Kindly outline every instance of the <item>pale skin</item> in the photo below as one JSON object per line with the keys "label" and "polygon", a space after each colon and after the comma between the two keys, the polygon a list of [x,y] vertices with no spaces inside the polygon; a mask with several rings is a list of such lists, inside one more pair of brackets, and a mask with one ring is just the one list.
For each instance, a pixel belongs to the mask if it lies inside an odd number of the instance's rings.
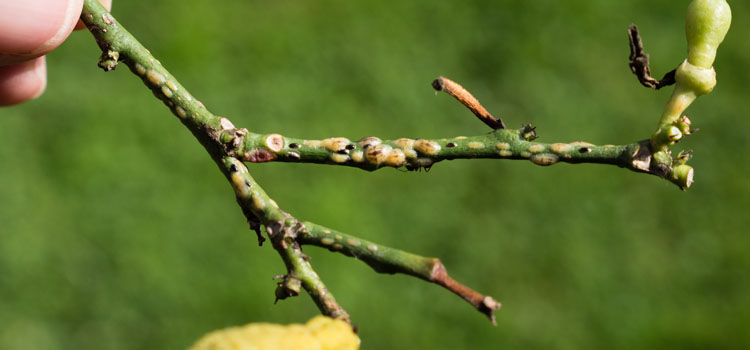
{"label": "pale skin", "polygon": [[[46,55],[64,42],[74,29],[85,28],[78,20],[83,7],[83,0],[0,0],[0,106],[9,106],[39,97],[45,90],[47,83],[47,70],[45,60]],[[111,8],[111,0],[99,0],[107,8]]]}

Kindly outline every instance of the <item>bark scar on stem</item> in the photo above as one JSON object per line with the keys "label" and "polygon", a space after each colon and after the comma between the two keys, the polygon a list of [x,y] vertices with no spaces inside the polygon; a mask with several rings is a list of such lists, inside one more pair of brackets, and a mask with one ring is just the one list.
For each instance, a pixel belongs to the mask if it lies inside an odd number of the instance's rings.
{"label": "bark scar on stem", "polygon": [[649,65],[649,55],[644,52],[643,44],[636,25],[632,23],[628,28],[628,33],[630,48],[629,66],[634,75],[636,75],[639,81],[644,86],[656,90],[669,85],[675,84],[675,75],[676,69],[666,73],[662,79],[658,80],[652,77]]}
{"label": "bark scar on stem", "polygon": [[437,91],[444,91],[455,98],[465,106],[483,122],[494,130],[506,128],[501,119],[497,119],[490,114],[472,94],[459,84],[447,78],[440,76],[432,82],[433,88]]}

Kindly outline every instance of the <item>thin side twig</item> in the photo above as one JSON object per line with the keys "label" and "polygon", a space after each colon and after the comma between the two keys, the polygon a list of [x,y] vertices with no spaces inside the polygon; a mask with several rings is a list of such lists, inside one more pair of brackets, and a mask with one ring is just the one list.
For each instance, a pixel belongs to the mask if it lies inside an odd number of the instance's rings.
{"label": "thin side twig", "polygon": [[644,86],[652,89],[657,90],[663,87],[671,85],[675,83],[675,69],[665,74],[661,80],[658,80],[652,77],[649,65],[649,55],[644,52],[643,44],[636,25],[631,24],[628,29],[628,33],[630,48],[629,66],[631,70],[637,77],[640,83]]}
{"label": "thin side twig", "polygon": [[447,78],[441,76],[434,80],[432,83],[433,88],[437,91],[444,91],[455,98],[465,106],[483,122],[494,130],[507,128],[501,120],[496,118],[491,115],[471,93],[459,84]]}
{"label": "thin side twig", "polygon": [[494,311],[500,308],[501,304],[490,296],[484,295],[460,283],[449,276],[442,262],[436,258],[422,256],[381,245],[336,231],[310,222],[305,222],[306,233],[298,237],[299,243],[318,246],[361,260],[379,273],[393,274],[398,273],[410,275],[439,285],[449,290],[468,302],[479,311],[487,316],[492,323],[496,325]]}

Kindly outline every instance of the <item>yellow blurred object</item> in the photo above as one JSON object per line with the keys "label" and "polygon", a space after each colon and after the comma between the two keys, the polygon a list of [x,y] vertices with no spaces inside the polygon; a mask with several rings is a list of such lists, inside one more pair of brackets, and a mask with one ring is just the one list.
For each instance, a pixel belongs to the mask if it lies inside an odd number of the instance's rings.
{"label": "yellow blurred object", "polygon": [[189,350],[355,350],[359,349],[360,339],[352,330],[350,325],[343,321],[320,315],[313,318],[303,325],[299,324],[283,325],[264,323],[254,323],[239,327],[235,327],[214,331],[205,335],[194,344]]}

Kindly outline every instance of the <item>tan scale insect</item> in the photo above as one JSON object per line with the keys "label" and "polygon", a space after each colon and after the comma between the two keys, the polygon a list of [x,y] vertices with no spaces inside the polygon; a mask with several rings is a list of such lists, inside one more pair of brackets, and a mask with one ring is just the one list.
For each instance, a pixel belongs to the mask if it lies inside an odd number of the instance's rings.
{"label": "tan scale insect", "polygon": [[153,70],[148,70],[146,73],[146,77],[149,82],[154,86],[159,86],[165,82],[166,81],[165,77],[161,74]]}
{"label": "tan scale insect", "polygon": [[180,117],[181,119],[185,119],[187,115],[186,111],[182,108],[182,107],[178,106],[175,108],[175,112],[179,118]]}
{"label": "tan scale insect", "polygon": [[376,165],[382,164],[388,157],[392,150],[392,146],[381,144],[374,146],[368,147],[366,153],[366,157],[369,163]]}
{"label": "tan scale insect", "polygon": [[331,153],[329,157],[333,162],[338,163],[344,163],[348,161],[350,159],[348,155],[344,154],[335,153]]}
{"label": "tan scale insect", "polygon": [[573,146],[569,144],[563,143],[554,143],[549,146],[550,151],[554,153],[559,154],[565,153],[573,149]]}
{"label": "tan scale insect", "polygon": [[359,151],[354,151],[351,155],[351,159],[355,162],[359,163],[363,161],[364,159],[364,153],[365,152],[357,150]]}
{"label": "tan scale insect", "polygon": [[328,138],[321,141],[321,145],[329,151],[332,152],[337,152],[345,149],[346,146],[352,142],[348,139],[343,137],[336,137],[332,138]]}
{"label": "tan scale insect", "polygon": [[436,155],[441,149],[440,145],[433,141],[424,139],[419,139],[414,142],[414,149],[418,152],[422,154],[429,155]]}
{"label": "tan scale insect", "polygon": [[560,158],[556,155],[547,153],[538,153],[540,154],[535,154],[531,156],[530,160],[535,164],[542,166],[547,166],[555,164],[559,159]]}
{"label": "tan scale insect", "polygon": [[376,146],[381,144],[382,140],[381,139],[377,137],[372,136],[370,137],[365,137],[358,141],[358,144],[361,148],[366,149],[372,146]]}
{"label": "tan scale insect", "polygon": [[507,151],[511,149],[511,145],[509,143],[501,142],[496,144],[496,149],[499,151]]}
{"label": "tan scale insect", "polygon": [[388,155],[385,161],[385,165],[398,168],[404,165],[406,161],[406,158],[404,152],[400,149],[393,149]]}
{"label": "tan scale insect", "polygon": [[537,143],[530,146],[529,145],[528,152],[533,153],[540,153],[544,151],[544,145],[540,144]]}
{"label": "tan scale insect", "polygon": [[162,94],[163,94],[165,97],[170,98],[173,96],[173,92],[166,86],[162,86],[161,89]]}
{"label": "tan scale insect", "polygon": [[322,142],[319,140],[304,140],[303,143],[306,147],[313,148],[317,148],[321,147]]}
{"label": "tan scale insect", "polygon": [[141,76],[142,76],[146,73],[146,69],[141,64],[137,63],[135,63],[134,67],[137,74]]}

